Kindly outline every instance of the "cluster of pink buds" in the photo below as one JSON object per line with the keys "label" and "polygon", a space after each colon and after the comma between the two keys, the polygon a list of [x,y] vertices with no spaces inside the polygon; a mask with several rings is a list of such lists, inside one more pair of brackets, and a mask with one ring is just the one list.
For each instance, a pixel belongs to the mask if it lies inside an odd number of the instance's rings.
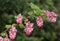
{"label": "cluster of pink buds", "polygon": [[10,39],[5,37],[4,40],[5,41],[10,41]]}
{"label": "cluster of pink buds", "polygon": [[13,40],[14,39],[15,39],[17,31],[16,27],[12,27],[9,31],[9,38]]}
{"label": "cluster of pink buds", "polygon": [[20,14],[18,14],[16,21],[18,24],[22,23],[22,15]]}
{"label": "cluster of pink buds", "polygon": [[47,10],[42,11],[46,14],[48,20],[52,22],[56,22],[57,18],[57,14],[55,12],[51,12]]}
{"label": "cluster of pink buds", "polygon": [[10,41],[10,39],[6,37],[4,38],[0,36],[0,41]]}
{"label": "cluster of pink buds", "polygon": [[33,27],[34,24],[33,23],[29,23],[31,22],[29,21],[25,23],[26,25],[24,30],[27,36],[28,34],[28,36],[31,35],[32,32],[34,28]]}
{"label": "cluster of pink buds", "polygon": [[3,39],[0,35],[0,41],[3,41]]}
{"label": "cluster of pink buds", "polygon": [[43,20],[41,16],[37,16],[36,19],[37,24],[39,27],[43,26]]}

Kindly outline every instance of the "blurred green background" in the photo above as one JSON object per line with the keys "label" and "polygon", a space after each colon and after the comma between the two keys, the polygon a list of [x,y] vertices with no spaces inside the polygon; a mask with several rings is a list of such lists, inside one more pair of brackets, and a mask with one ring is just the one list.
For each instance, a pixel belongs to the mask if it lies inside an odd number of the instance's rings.
{"label": "blurred green background", "polygon": [[[12,41],[60,41],[60,0],[0,0],[0,33],[5,30],[5,26],[7,24],[17,23],[15,22],[15,17],[17,14],[22,13],[22,14],[27,15],[26,13],[27,13],[28,10],[30,10],[29,3],[33,3],[39,7],[40,7],[41,10],[49,10],[49,11],[53,11],[57,13],[58,16],[57,22],[52,24],[52,23],[48,23],[44,27],[48,26],[52,28],[52,30],[51,33],[47,30],[48,32],[45,32],[44,30],[41,30],[39,31],[37,30],[38,28],[37,29],[33,31],[32,35],[28,37],[28,36],[25,35],[24,31],[22,29],[17,28],[18,29],[18,32],[17,32],[17,37],[13,40]],[[37,33],[40,33],[38,35],[35,35],[37,31]],[[44,28],[44,29],[50,29],[50,28]],[[44,34],[45,34],[45,37],[44,37]],[[53,26],[54,28],[52,28]],[[45,33],[46,33],[46,34]]]}

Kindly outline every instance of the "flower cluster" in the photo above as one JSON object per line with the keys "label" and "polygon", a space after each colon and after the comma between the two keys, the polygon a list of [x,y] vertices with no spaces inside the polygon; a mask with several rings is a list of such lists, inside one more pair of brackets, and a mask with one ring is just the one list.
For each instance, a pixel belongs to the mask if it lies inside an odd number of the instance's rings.
{"label": "flower cluster", "polygon": [[3,39],[0,35],[0,41],[3,41]]}
{"label": "flower cluster", "polygon": [[22,23],[22,15],[20,14],[18,14],[16,21],[18,24]]}
{"label": "flower cluster", "polygon": [[41,16],[37,16],[36,19],[37,24],[39,27],[43,26],[43,20]]}
{"label": "flower cluster", "polygon": [[57,18],[57,14],[55,12],[51,12],[47,10],[42,11],[46,14],[48,20],[52,22],[56,22]]}
{"label": "flower cluster", "polygon": [[17,30],[16,27],[12,27],[9,31],[9,38],[11,39],[15,39]]}
{"label": "flower cluster", "polygon": [[34,28],[33,27],[34,24],[33,23],[29,23],[31,22],[29,21],[25,23],[26,25],[24,31],[27,33],[25,34],[29,36],[32,32]]}
{"label": "flower cluster", "polygon": [[5,41],[10,41],[10,39],[5,37],[4,40]]}
{"label": "flower cluster", "polygon": [[4,38],[0,36],[0,41],[10,41],[10,39],[6,37]]}

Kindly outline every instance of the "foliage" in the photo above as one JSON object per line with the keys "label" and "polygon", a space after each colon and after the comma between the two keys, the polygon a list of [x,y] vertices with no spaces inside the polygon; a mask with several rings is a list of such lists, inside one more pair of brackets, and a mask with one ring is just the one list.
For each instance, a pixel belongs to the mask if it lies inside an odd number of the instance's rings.
{"label": "foliage", "polygon": [[[17,35],[16,38],[13,41],[19,41],[20,40],[20,41],[60,41],[60,27],[59,27],[60,26],[60,14],[59,13],[60,13],[60,9],[59,8],[60,8],[60,0],[0,0],[0,33],[5,31],[6,29],[9,29],[11,25],[16,26],[18,30],[17,32]],[[43,27],[41,29],[37,28],[37,26],[34,26],[35,27],[34,30],[30,36],[26,36],[26,34],[24,33],[23,29],[24,29],[24,24],[19,24],[18,26],[16,26],[17,24],[16,24],[16,17],[17,17],[17,14],[21,13],[23,15],[23,19],[24,21],[27,21],[28,19],[29,18],[30,21],[35,23],[35,20],[34,17],[39,15],[42,16],[44,20],[46,20],[46,17],[42,11],[42,10],[49,10],[49,11],[53,11],[56,12],[58,14],[58,18],[56,23],[47,22],[47,21],[45,21],[45,23],[44,23]],[[5,35],[8,37],[7,33],[3,33],[0,35],[5,36]],[[29,17],[27,18],[27,17]]]}

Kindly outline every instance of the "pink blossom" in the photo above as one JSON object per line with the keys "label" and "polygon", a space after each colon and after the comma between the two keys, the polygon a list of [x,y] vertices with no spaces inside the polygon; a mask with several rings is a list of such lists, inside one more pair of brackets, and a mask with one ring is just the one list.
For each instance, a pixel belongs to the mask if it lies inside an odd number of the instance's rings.
{"label": "pink blossom", "polygon": [[10,39],[15,39],[17,30],[16,27],[12,27],[9,31],[9,35]]}
{"label": "pink blossom", "polygon": [[50,21],[52,22],[56,22],[57,18],[57,14],[53,12],[51,12],[51,17]]}
{"label": "pink blossom", "polygon": [[18,14],[16,21],[18,24],[22,23],[22,15],[20,14]]}
{"label": "pink blossom", "polygon": [[56,22],[57,18],[57,14],[55,12],[51,12],[47,10],[42,11],[46,14],[47,18],[50,22]]}
{"label": "pink blossom", "polygon": [[34,28],[33,27],[34,24],[33,23],[29,23],[31,22],[29,21],[25,23],[26,25],[24,31],[27,33],[25,34],[29,36],[30,35],[31,35],[32,32]]}
{"label": "pink blossom", "polygon": [[10,41],[10,39],[5,37],[4,40],[5,41]]}
{"label": "pink blossom", "polygon": [[29,23],[31,22],[29,21],[25,23],[26,25],[26,27],[28,27],[32,28],[33,27],[33,23]]}
{"label": "pink blossom", "polygon": [[51,16],[50,12],[47,10],[43,10],[43,11],[46,15],[47,16]]}
{"label": "pink blossom", "polygon": [[58,15],[54,12],[50,12],[52,16],[56,16]]}
{"label": "pink blossom", "polygon": [[0,41],[3,41],[3,39],[0,35]]}
{"label": "pink blossom", "polygon": [[36,19],[37,24],[39,27],[43,26],[43,20],[41,16],[37,16]]}
{"label": "pink blossom", "polygon": [[33,30],[33,28],[26,27],[24,30],[26,33],[26,35],[29,35],[27,36],[31,35],[31,34]]}

